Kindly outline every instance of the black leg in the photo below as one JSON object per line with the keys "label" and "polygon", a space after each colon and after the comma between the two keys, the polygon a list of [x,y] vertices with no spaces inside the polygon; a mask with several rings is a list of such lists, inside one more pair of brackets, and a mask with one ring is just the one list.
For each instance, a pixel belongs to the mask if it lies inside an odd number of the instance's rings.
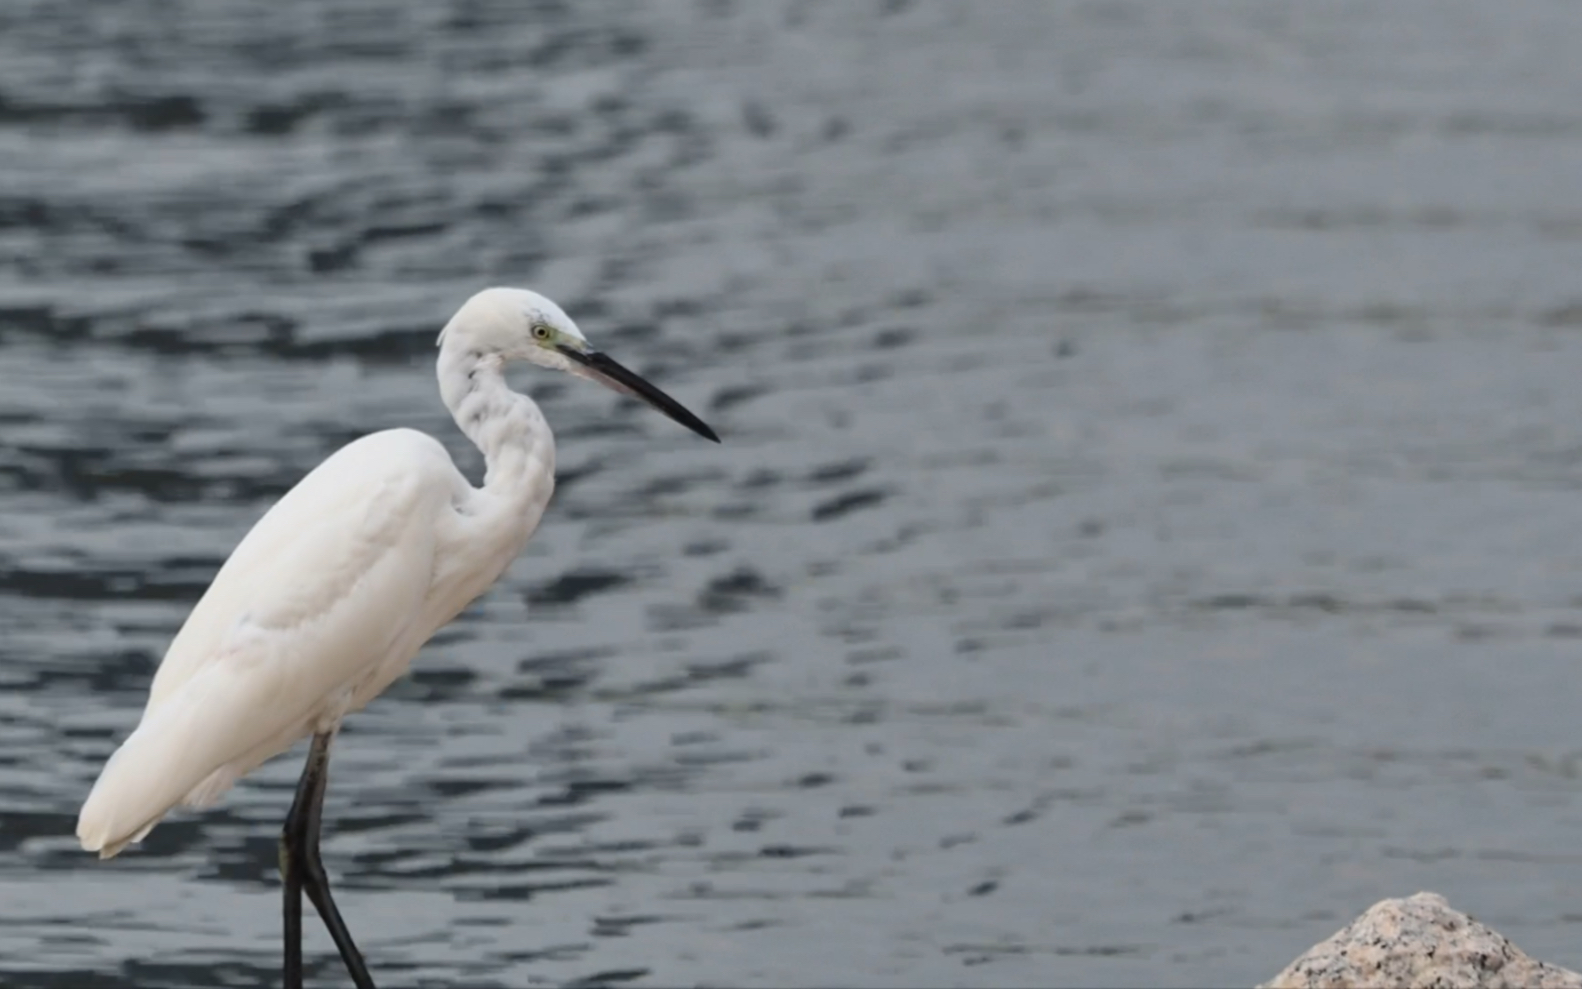
{"label": "black leg", "polygon": [[303,989],[301,916],[302,912],[303,870],[301,852],[309,806],[316,801],[315,792],[322,792],[327,760],[327,743],[322,753],[319,738],[315,736],[280,838],[279,861],[284,895],[283,912],[284,943],[283,984],[286,989]]}
{"label": "black leg", "polygon": [[[288,835],[290,828],[288,817],[288,824],[280,839],[279,862],[284,894],[284,908],[283,912],[284,942],[283,983],[284,989],[303,989],[301,913],[302,878],[300,868],[296,865],[290,848]],[[304,774],[303,785],[307,781]]]}
{"label": "black leg", "polygon": [[357,989],[376,989],[363,959],[352,939],[331,896],[319,849],[322,804],[326,786],[332,732],[315,735],[281,839],[281,862],[285,891],[285,937],[284,982],[286,989],[302,989],[301,948],[301,894],[305,893],[314,904],[332,937]]}

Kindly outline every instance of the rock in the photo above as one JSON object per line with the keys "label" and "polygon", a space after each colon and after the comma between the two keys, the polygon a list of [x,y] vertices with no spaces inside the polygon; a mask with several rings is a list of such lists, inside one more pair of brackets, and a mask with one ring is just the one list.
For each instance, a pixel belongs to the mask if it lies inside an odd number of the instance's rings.
{"label": "rock", "polygon": [[1582,989],[1582,974],[1534,960],[1498,933],[1455,910],[1438,894],[1422,892],[1408,898],[1383,900],[1333,936],[1307,951],[1259,989],[1438,989],[1530,987],[1537,989]]}

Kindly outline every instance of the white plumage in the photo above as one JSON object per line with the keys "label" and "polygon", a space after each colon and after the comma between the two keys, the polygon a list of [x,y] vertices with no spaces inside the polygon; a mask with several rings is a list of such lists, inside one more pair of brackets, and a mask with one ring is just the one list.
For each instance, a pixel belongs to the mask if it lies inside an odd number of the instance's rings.
{"label": "white plumage", "polygon": [[348,444],[319,465],[267,512],[237,546],[174,639],[158,670],[140,724],[108,761],[80,812],[77,833],[85,849],[110,857],[142,837],[173,807],[209,805],[243,775],[305,736],[332,733],[345,715],[364,706],[404,672],[425,641],[496,580],[535,530],[554,488],[555,441],[535,403],[507,388],[501,368],[518,359],[588,377],[641,398],[711,440],[714,433],[664,394],[590,347],[573,322],[547,298],[520,289],[489,289],[471,298],[441,332],[438,374],[442,397],[463,431],[483,451],[488,465],[484,486],[472,487],[437,440],[407,428],[377,432]]}

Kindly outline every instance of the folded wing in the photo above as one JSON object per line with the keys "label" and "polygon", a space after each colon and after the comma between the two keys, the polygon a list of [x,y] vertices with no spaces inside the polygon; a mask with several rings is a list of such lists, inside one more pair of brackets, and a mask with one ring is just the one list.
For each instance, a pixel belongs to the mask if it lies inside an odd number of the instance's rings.
{"label": "folded wing", "polygon": [[[439,446],[421,434],[393,431],[365,438],[339,451],[295,487],[260,521],[237,548],[177,636],[158,673],[140,725],[109,760],[82,809],[77,830],[84,847],[107,857],[139,838],[177,803],[205,804],[226,790],[235,779],[305,735],[338,724],[358,687],[406,663],[425,635],[412,642],[434,574],[439,512],[446,507],[452,482],[423,445]],[[441,448],[444,469],[455,473]]]}

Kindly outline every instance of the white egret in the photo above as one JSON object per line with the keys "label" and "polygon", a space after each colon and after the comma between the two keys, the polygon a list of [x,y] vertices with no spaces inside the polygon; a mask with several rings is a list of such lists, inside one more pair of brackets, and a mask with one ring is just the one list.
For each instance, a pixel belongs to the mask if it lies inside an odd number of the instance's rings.
{"label": "white egret", "polygon": [[405,672],[424,642],[492,584],[518,554],[540,521],[554,486],[555,443],[537,404],[507,387],[502,366],[516,359],[591,379],[640,399],[709,440],[719,439],[707,425],[663,392],[591,347],[573,321],[554,303],[533,291],[492,287],[470,298],[440,332],[437,374],[443,400],[463,432],[483,452],[488,467],[482,488],[472,487],[437,440],[410,428],[380,431],[349,443],[308,474],[258,521],[226,561],[177,634],[156,673],[140,723],[107,762],[81,810],[76,832],[84,848],[108,858],[143,838],[170,809],[210,805],[242,776],[308,735],[313,740],[279,844],[284,893],[284,982],[291,989],[301,987],[301,894],[317,907],[358,989],[374,985],[334,903],[319,854],[319,831],[331,743],[345,715],[361,708]]}

